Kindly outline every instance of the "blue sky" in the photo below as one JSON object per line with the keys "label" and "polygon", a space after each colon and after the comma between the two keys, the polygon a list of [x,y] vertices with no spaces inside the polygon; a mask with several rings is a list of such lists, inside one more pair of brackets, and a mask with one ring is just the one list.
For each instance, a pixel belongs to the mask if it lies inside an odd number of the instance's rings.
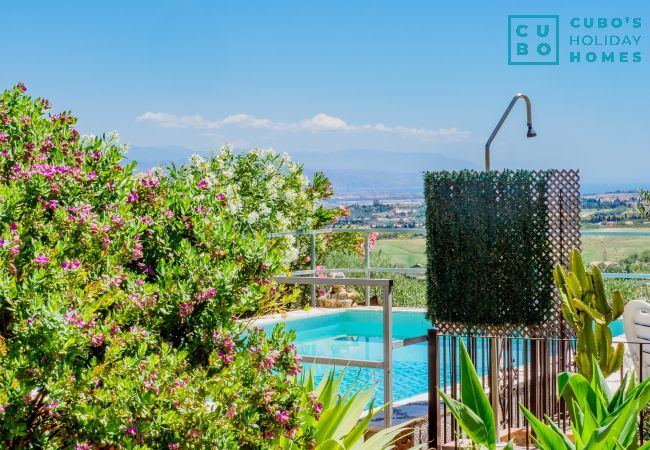
{"label": "blue sky", "polygon": [[[538,138],[526,141],[523,106],[518,106],[493,145],[493,168],[578,167],[587,183],[645,184],[650,158],[648,132],[650,125],[650,45],[650,3],[641,0],[552,2],[478,1],[336,1],[282,2],[211,1],[13,2],[3,6],[2,25],[4,41],[0,80],[4,88],[24,80],[32,95],[49,97],[57,108],[70,109],[80,117],[79,129],[85,133],[118,130],[124,140],[136,146],[180,146],[199,151],[213,149],[228,141],[238,147],[271,146],[279,150],[324,152],[357,148],[411,152],[432,152],[482,165],[484,143],[513,94],[520,90],[531,96]],[[642,17],[640,49],[643,59],[640,63],[570,64],[562,54],[559,66],[507,66],[507,16],[511,14],[559,14],[562,46],[569,36],[568,20],[573,17]],[[633,30],[610,30],[604,34],[630,34]]]}

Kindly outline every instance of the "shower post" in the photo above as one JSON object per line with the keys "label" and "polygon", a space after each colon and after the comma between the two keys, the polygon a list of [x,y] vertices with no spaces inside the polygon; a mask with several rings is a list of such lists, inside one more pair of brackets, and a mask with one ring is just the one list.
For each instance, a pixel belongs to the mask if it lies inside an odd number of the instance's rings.
{"label": "shower post", "polygon": [[386,429],[392,425],[392,414],[393,410],[392,401],[392,353],[393,349],[392,328],[392,292],[393,280],[388,280],[388,284],[382,286],[383,308],[383,319],[384,337],[383,341],[384,347],[384,357],[383,361],[384,375],[384,402],[387,406],[384,410],[384,422]]}
{"label": "shower post", "polygon": [[[312,232],[310,238],[310,252],[312,276],[316,278],[316,236],[315,232]],[[312,283],[311,288],[311,307],[317,307],[316,296],[316,285]]]}
{"label": "shower post", "polygon": [[[365,253],[364,258],[365,276],[367,279],[370,278],[370,270],[369,272],[370,264],[370,249],[369,232],[366,230],[364,233],[364,251]],[[370,307],[370,286],[366,285],[365,288],[365,305]]]}

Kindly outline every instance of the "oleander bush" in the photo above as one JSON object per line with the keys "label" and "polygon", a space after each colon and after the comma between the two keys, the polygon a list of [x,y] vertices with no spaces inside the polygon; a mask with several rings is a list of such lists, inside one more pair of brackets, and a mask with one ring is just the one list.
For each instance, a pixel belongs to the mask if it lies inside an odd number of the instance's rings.
{"label": "oleander bush", "polygon": [[[301,245],[290,238],[265,239],[267,232],[325,226],[341,212],[320,207],[320,200],[332,194],[328,180],[318,173],[309,184],[299,165],[265,150],[236,154],[227,148],[207,159],[194,157],[191,164],[138,174],[123,158],[126,149],[115,135],[82,138],[73,126],[77,119],[68,112],[52,113],[47,99],[27,97],[22,83],[0,95],[0,445],[4,448],[220,448],[272,448],[278,436],[292,437],[301,424],[298,412],[304,408],[303,389],[294,379],[301,368],[291,336],[279,328],[270,335],[248,326],[246,320],[282,296],[271,281],[271,275],[301,263]],[[301,432],[298,445],[308,446],[313,436]]]}

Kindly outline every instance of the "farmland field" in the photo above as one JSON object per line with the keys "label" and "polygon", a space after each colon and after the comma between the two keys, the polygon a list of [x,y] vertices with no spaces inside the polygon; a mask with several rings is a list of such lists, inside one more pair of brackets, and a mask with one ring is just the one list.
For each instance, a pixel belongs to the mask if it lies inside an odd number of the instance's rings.
{"label": "farmland field", "polygon": [[[591,263],[606,262],[611,263],[619,261],[630,254],[650,250],[650,236],[586,236],[582,236],[583,250],[583,256],[586,262]],[[380,251],[385,256],[391,259],[393,263],[402,267],[410,267],[416,264],[426,265],[425,251],[426,245],[425,240],[421,238],[410,238],[404,237],[395,239],[378,239],[374,252]],[[648,228],[636,230],[626,229],[611,229],[605,231],[648,231]]]}
{"label": "farmland field", "polygon": [[399,238],[397,239],[379,239],[376,244],[374,252],[381,251],[382,254],[390,259],[395,264],[401,267],[410,267],[416,264],[426,265],[426,260],[425,256],[426,250],[426,241],[422,238]]}

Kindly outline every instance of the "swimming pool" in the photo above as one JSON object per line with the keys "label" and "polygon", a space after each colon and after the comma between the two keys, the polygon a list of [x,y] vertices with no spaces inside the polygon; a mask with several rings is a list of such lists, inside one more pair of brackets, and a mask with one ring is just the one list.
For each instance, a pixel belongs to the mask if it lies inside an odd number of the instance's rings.
{"label": "swimming pool", "polygon": [[[358,309],[313,311],[299,318],[288,318],[283,321],[287,330],[294,330],[296,334],[296,344],[299,355],[377,361],[383,361],[383,329],[381,309]],[[423,342],[409,346],[393,349],[393,397],[396,402],[425,393],[428,389],[427,368],[427,343]],[[402,310],[396,307],[393,311],[393,339],[405,339],[425,335],[432,324],[426,320],[424,311]],[[346,371],[342,387],[343,391],[353,383],[361,385],[376,384],[378,402],[383,402],[383,369],[348,367]],[[304,364],[311,367],[318,380],[330,367],[319,364]],[[622,322],[618,321],[610,325],[614,336],[623,334]],[[269,331],[279,322],[275,321],[262,321],[259,325]],[[484,358],[479,354],[477,371],[481,374],[484,370],[480,363]],[[337,367],[335,371],[340,372],[343,368]]]}

